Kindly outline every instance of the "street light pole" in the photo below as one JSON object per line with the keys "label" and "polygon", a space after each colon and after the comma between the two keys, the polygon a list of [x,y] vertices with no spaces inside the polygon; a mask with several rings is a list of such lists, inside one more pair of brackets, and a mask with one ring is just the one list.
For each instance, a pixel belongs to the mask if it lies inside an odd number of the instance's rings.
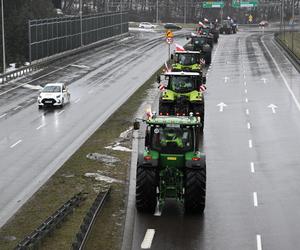
{"label": "street light pole", "polygon": [[187,5],[186,1],[188,0],[185,0],[184,3],[184,24],[186,24],[186,6],[187,8],[186,3]]}
{"label": "street light pole", "polygon": [[159,6],[158,4],[158,0],[156,2],[156,22],[158,25],[158,20],[159,18],[158,17],[158,12],[159,14],[158,10]]}
{"label": "street light pole", "polygon": [[3,76],[2,83],[4,83],[5,79],[4,75],[6,70],[6,63],[5,46],[5,32],[4,27],[5,29],[4,24],[4,9],[3,0],[1,0],[1,7],[2,23],[2,42],[3,58]]}
{"label": "street light pole", "polygon": [[80,4],[79,2],[80,6],[80,12],[79,10],[80,19],[80,27],[81,41],[81,46],[83,46],[83,27],[82,12],[82,0],[80,0]]}

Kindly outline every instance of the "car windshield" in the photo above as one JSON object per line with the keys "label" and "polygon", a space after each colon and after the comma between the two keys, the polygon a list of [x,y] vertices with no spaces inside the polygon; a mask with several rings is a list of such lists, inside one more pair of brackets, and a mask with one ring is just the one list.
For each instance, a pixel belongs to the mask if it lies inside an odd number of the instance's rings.
{"label": "car windshield", "polygon": [[44,93],[52,93],[61,92],[61,86],[53,85],[48,85],[47,87],[46,85],[42,91]]}
{"label": "car windshield", "polygon": [[172,124],[167,124],[165,127],[159,126],[151,128],[152,137],[151,145],[153,149],[163,153],[181,153],[193,150],[194,145],[193,142],[193,127],[180,127],[180,125]]}
{"label": "car windshield", "polygon": [[186,93],[196,89],[196,78],[191,76],[170,76],[168,86],[168,88],[175,92]]}
{"label": "car windshield", "polygon": [[177,62],[182,65],[192,65],[197,63],[197,58],[196,54],[177,54],[177,58],[178,58]]}

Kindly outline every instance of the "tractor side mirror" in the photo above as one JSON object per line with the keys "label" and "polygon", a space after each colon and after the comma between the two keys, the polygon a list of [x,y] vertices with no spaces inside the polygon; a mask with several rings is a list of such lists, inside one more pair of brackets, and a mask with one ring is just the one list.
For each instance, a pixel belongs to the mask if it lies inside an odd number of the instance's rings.
{"label": "tractor side mirror", "polygon": [[160,75],[157,75],[157,83],[160,83],[161,82],[161,78]]}
{"label": "tractor side mirror", "polygon": [[172,53],[171,55],[171,60],[175,59],[174,58],[174,55]]}
{"label": "tractor side mirror", "polygon": [[137,121],[135,121],[133,125],[134,130],[139,130],[140,126],[140,123]]}

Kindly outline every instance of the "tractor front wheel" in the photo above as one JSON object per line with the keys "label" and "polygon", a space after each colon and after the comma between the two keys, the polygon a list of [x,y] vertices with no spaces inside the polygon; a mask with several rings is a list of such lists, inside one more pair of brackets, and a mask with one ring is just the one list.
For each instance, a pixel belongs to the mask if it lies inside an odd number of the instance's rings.
{"label": "tractor front wheel", "polygon": [[140,166],[137,168],[136,185],[136,207],[139,212],[155,213],[155,207],[156,209],[157,199],[156,189],[157,187],[157,175],[155,169]]}
{"label": "tractor front wheel", "polygon": [[198,169],[188,169],[186,170],[185,191],[184,201],[185,211],[188,213],[203,213],[203,212],[205,208],[206,186],[206,167],[205,165]]}

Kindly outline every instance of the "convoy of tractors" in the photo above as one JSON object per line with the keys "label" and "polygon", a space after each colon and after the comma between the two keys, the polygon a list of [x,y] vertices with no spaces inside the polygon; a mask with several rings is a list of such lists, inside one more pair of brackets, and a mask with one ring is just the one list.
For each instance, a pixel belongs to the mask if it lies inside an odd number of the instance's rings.
{"label": "convoy of tractors", "polygon": [[137,119],[134,123],[134,129],[139,131],[144,136],[139,136],[140,139],[138,153],[136,181],[136,207],[139,212],[157,213],[161,211],[165,204],[167,199],[172,198],[183,204],[186,213],[203,213],[205,207],[206,187],[206,162],[202,147],[203,141],[204,113],[204,91],[206,87],[206,78],[203,69],[211,63],[213,45],[219,40],[219,29],[212,23],[201,24],[188,38],[189,42],[179,51],[175,51],[171,58],[172,67],[156,78],[161,91],[158,112],[148,113],[147,119]]}

